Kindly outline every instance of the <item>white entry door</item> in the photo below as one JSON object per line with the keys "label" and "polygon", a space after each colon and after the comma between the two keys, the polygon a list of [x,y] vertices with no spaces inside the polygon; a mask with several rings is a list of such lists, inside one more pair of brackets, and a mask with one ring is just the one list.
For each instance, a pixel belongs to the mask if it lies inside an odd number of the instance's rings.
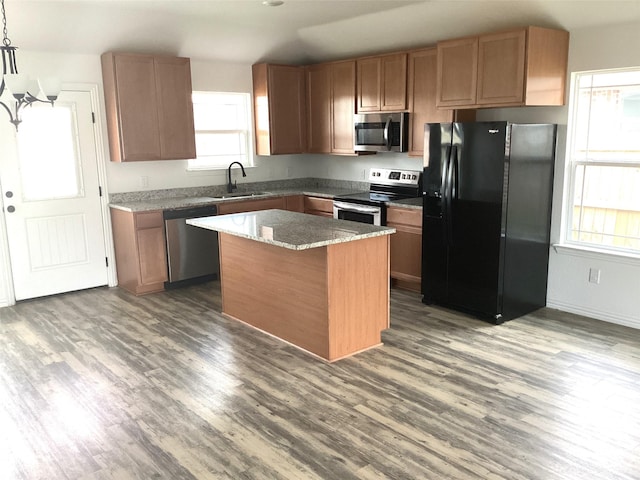
{"label": "white entry door", "polygon": [[[63,91],[53,107],[46,104],[34,105],[24,109],[18,132],[9,134],[4,126],[2,144],[11,135],[11,148],[3,149],[0,171],[9,250],[15,298],[19,300],[105,285],[108,281],[99,186],[96,146],[92,116],[91,92]],[[1,115],[0,121],[7,121]]]}

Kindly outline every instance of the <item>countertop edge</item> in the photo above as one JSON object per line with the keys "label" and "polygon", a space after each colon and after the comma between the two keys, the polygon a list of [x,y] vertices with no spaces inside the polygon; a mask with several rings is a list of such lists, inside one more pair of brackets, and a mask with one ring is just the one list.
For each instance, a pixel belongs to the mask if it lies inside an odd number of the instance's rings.
{"label": "countertop edge", "polygon": [[[392,227],[386,227],[390,230],[355,235],[357,236],[346,238],[340,238],[310,243],[309,244],[295,245],[277,241],[232,231],[220,230],[215,230],[219,233],[222,233],[263,243],[296,251],[308,250],[315,248],[319,248],[332,245],[357,241],[396,233],[396,229]],[[188,220],[187,223],[191,225],[198,226]]]}
{"label": "countertop edge", "polygon": [[[200,206],[217,205],[228,203],[298,195],[313,196],[323,198],[332,199],[341,194],[323,192],[312,189],[287,189],[282,191],[275,190],[264,195],[224,198],[219,198],[211,197],[211,202],[197,201],[189,201],[190,197],[169,197],[160,199],[119,203],[110,203],[108,207],[132,213],[178,209]],[[411,199],[386,202],[387,207],[393,207],[420,210],[422,209],[422,199],[419,197],[415,199]]]}

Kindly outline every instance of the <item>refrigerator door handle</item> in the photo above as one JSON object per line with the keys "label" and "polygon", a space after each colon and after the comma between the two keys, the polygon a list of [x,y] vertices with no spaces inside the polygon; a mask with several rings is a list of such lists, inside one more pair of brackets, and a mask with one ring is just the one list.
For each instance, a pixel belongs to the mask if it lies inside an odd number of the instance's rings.
{"label": "refrigerator door handle", "polygon": [[449,244],[451,244],[453,240],[453,205],[454,199],[457,199],[458,195],[457,183],[458,181],[458,147],[453,145],[449,163],[449,171],[448,182],[449,188],[448,209],[447,214],[448,218],[447,227],[447,235],[449,240]]}
{"label": "refrigerator door handle", "polygon": [[442,172],[441,206],[442,229],[443,241],[445,245],[449,245],[448,226],[449,206],[448,208],[449,195],[448,172],[451,159],[451,148],[450,144],[445,150],[444,162]]}
{"label": "refrigerator door handle", "polygon": [[446,197],[444,203],[444,218],[446,218],[444,225],[446,240],[446,245],[451,245],[453,237],[453,210],[452,205],[454,196],[457,195],[454,182],[454,169],[457,163],[457,147],[453,146],[449,150],[446,173],[445,186],[445,191]]}

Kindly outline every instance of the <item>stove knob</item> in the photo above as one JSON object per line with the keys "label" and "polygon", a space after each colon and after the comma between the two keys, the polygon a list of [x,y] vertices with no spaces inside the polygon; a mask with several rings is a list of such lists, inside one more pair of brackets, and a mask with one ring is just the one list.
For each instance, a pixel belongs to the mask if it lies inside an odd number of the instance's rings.
{"label": "stove knob", "polygon": [[418,179],[417,178],[417,175],[413,174],[415,175],[412,175],[411,179],[414,180]]}

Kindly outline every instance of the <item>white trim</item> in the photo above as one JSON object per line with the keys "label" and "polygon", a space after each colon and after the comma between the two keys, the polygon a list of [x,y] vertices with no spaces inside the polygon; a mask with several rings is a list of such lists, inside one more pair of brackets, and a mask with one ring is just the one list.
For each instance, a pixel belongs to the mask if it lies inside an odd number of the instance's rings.
{"label": "white trim", "polygon": [[[9,256],[8,241],[6,229],[6,223],[5,219],[3,199],[0,197],[0,266],[5,265],[5,268],[0,268],[0,287],[4,286],[4,291],[0,291],[0,308],[13,305],[15,304],[15,298],[10,260]],[[0,192],[2,191],[0,187]]]}
{"label": "white trim", "polygon": [[613,251],[595,248],[591,248],[582,245],[564,244],[553,244],[552,247],[557,254],[574,256],[584,258],[600,260],[627,265],[636,265],[640,266],[640,255],[636,255],[632,253],[626,253],[622,251]]}
{"label": "white trim", "polygon": [[611,323],[625,326],[637,329],[640,329],[640,322],[637,317],[634,317],[622,315],[613,315],[608,312],[600,310],[595,310],[592,308],[586,309],[581,306],[552,299],[547,299],[547,307],[575,314],[584,316]]}
{"label": "white trim", "polygon": [[573,159],[574,146],[576,135],[579,97],[580,93],[579,78],[586,75],[598,75],[611,73],[640,72],[640,67],[606,69],[578,71],[571,73],[570,82],[570,90],[568,110],[568,121],[567,138],[565,149],[565,155],[563,195],[560,229],[560,240],[563,245],[553,245],[557,252],[556,246],[601,253],[610,255],[606,259],[611,260],[610,256],[620,256],[631,259],[632,264],[634,258],[640,257],[621,249],[612,248],[600,250],[596,247],[592,247],[585,243],[574,241],[570,238],[572,230],[573,218],[573,204],[576,175],[576,169],[578,165],[616,166],[623,167],[637,167],[639,162],[593,162]]}

